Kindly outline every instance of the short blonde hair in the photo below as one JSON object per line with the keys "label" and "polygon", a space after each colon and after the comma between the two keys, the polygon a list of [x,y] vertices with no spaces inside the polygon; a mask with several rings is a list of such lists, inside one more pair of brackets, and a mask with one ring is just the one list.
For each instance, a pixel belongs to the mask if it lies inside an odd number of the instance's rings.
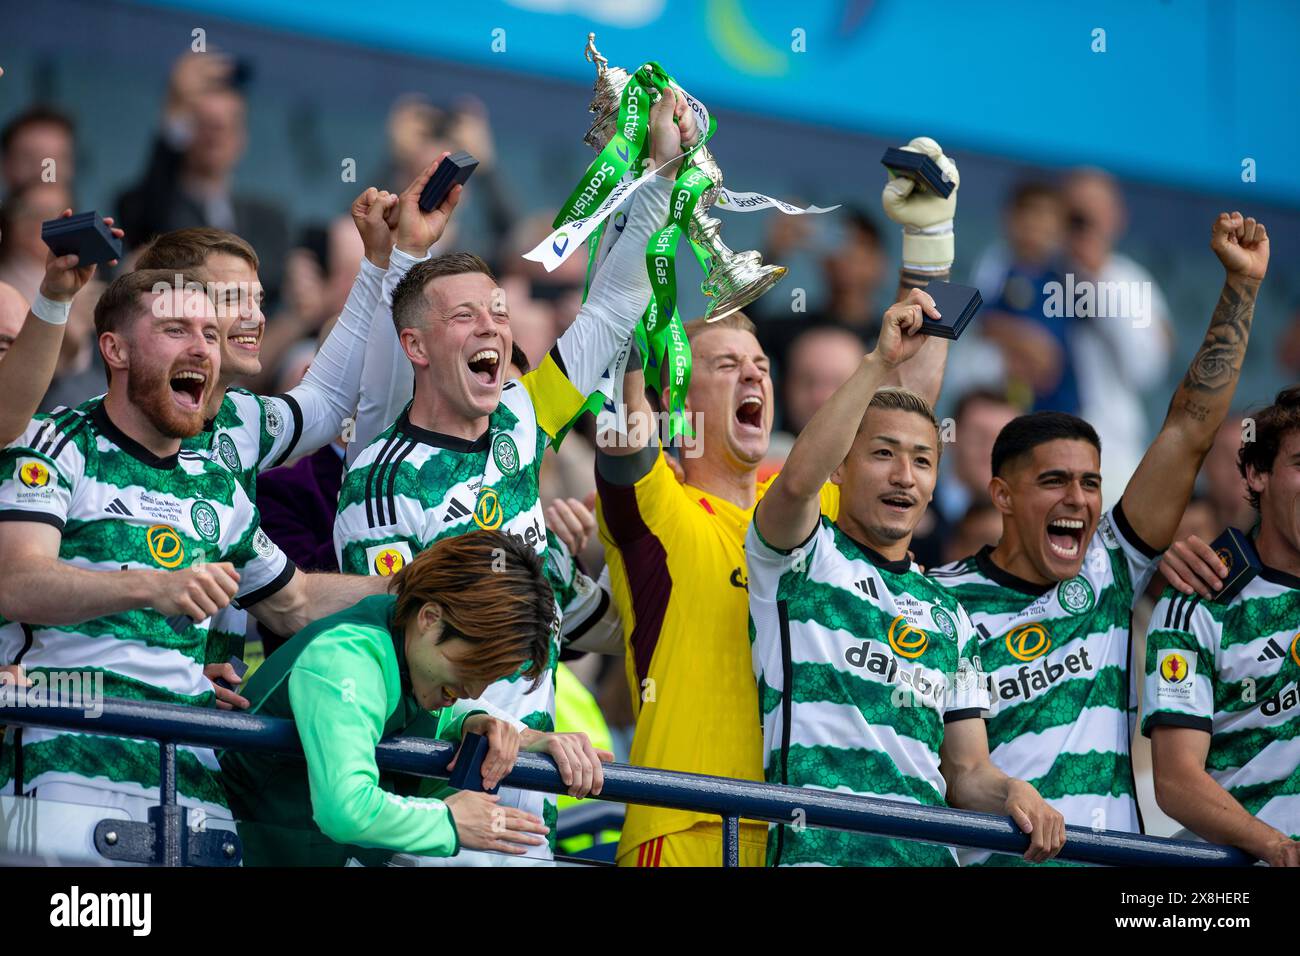
{"label": "short blonde hair", "polygon": [[688,343],[693,343],[700,335],[709,330],[717,328],[727,328],[747,332],[757,337],[757,331],[753,322],[741,312],[737,311],[715,321],[710,321],[704,318],[695,319],[683,324]]}

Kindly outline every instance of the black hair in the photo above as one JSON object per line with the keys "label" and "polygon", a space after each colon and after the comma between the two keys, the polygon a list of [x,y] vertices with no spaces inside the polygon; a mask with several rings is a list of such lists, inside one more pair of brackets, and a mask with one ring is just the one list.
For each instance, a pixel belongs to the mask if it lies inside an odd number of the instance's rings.
{"label": "black hair", "polygon": [[992,452],[992,474],[999,478],[1007,464],[1027,454],[1040,445],[1057,440],[1078,440],[1085,441],[1094,446],[1100,455],[1101,443],[1096,431],[1087,421],[1068,413],[1052,411],[1039,411],[1018,416],[1002,428],[995,441]]}

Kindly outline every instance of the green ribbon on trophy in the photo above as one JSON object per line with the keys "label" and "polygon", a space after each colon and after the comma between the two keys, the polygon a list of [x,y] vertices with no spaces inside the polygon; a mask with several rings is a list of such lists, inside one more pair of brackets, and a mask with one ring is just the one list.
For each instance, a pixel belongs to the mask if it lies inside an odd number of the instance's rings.
{"label": "green ribbon on trophy", "polygon": [[647,247],[646,260],[656,307],[652,317],[649,309],[642,319],[649,350],[646,365],[658,368],[657,382],[651,384],[668,394],[669,438],[673,440],[684,434],[695,435],[683,408],[691,374],[691,353],[677,307],[676,250],[680,236],[684,234],[700,196],[714,184],[700,169],[688,167],[676,178],[671,199],[668,224],[651,237]]}
{"label": "green ribbon on trophy", "polygon": [[[680,232],[684,231],[701,193],[711,185],[707,177],[684,163],[673,189],[674,201],[685,190],[691,198],[670,213],[670,222],[652,238],[647,250],[647,262],[655,295],[638,322],[635,339],[643,355],[646,380],[657,391],[668,390],[670,417],[670,438],[692,433],[683,406],[690,377],[690,353],[676,305],[675,250]],[[631,169],[648,170],[650,155],[648,130],[650,106],[675,81],[653,60],[634,72],[622,90],[614,133],[562,205],[551,226],[557,229],[593,213]],[[598,254],[609,219],[604,220],[590,237],[583,300],[588,294]],[[556,445],[585,412],[600,413],[605,397],[598,391],[589,396],[583,408],[556,438]],[[667,276],[657,283],[651,251],[662,237],[667,252],[659,254]],[[716,120],[710,116],[707,130],[702,130],[695,144],[683,152],[688,156],[708,141],[716,130]],[[709,260],[707,251],[692,242],[693,250],[703,266]],[[665,361],[674,374],[662,376]]]}

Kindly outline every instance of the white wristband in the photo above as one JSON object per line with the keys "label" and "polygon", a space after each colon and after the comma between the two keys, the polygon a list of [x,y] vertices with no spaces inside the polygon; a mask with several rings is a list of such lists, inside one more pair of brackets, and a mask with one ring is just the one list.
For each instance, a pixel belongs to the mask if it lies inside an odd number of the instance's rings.
{"label": "white wristband", "polygon": [[39,292],[30,309],[31,313],[46,323],[54,325],[63,325],[67,323],[72,302],[57,302],[49,299]]}
{"label": "white wristband", "polygon": [[904,268],[912,271],[935,273],[949,270],[954,260],[954,243],[953,220],[947,220],[927,227],[905,226],[903,231],[902,254]]}

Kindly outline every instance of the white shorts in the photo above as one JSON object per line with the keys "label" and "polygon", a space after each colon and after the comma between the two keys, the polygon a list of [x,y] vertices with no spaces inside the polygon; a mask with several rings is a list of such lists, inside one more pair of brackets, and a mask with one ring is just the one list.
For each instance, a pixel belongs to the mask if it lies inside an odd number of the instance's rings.
{"label": "white shorts", "polygon": [[[94,830],[99,821],[112,818],[147,823],[149,809],[159,804],[158,796],[128,794],[84,785],[59,781],[40,784],[36,797],[0,796],[0,862],[21,865],[138,865],[106,860],[94,846]],[[229,810],[208,804],[195,807],[187,800],[181,800],[190,809],[189,824],[234,832],[235,824]]]}

